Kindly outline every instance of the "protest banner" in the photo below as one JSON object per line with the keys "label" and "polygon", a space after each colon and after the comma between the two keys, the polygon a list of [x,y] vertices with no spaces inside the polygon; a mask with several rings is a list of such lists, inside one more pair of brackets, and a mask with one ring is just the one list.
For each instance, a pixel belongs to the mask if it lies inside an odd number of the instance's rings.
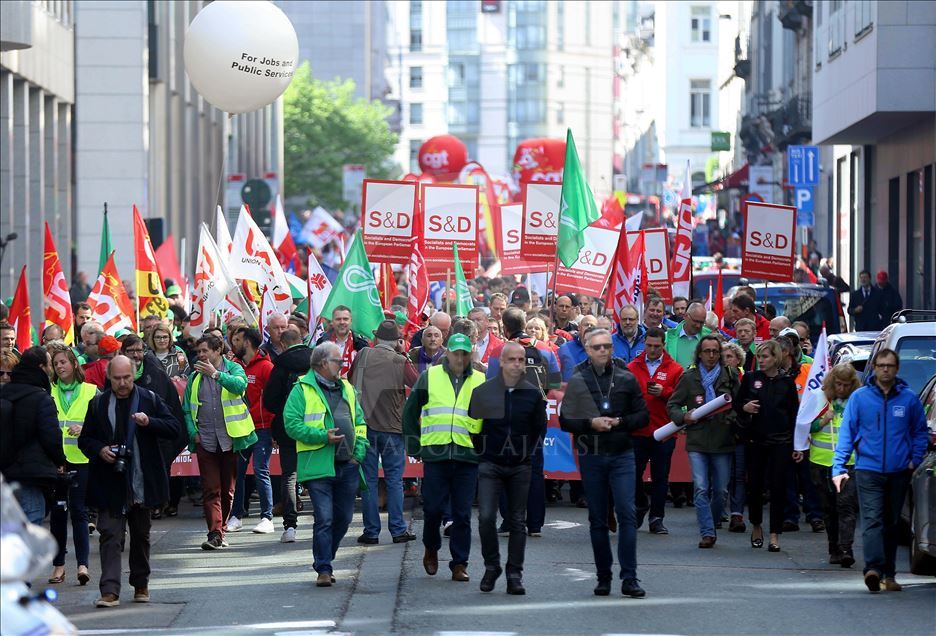
{"label": "protest banner", "polygon": [[519,255],[528,263],[544,263],[552,267],[556,256],[558,233],[558,222],[560,214],[562,182],[554,183],[539,182],[522,184],[523,191],[522,196],[523,205],[522,224],[522,241]]}
{"label": "protest banner", "polygon": [[411,182],[365,179],[363,183],[362,208],[363,221],[362,225],[364,245],[369,261],[375,263],[407,264],[409,260],[415,228],[414,219],[417,200],[417,183]]}
{"label": "protest banner", "polygon": [[421,199],[423,210],[423,248],[422,252],[429,274],[445,273],[453,267],[453,243],[457,243],[461,258],[472,278],[477,264],[478,232],[479,188],[475,185],[437,184],[422,184]]}
{"label": "protest banner", "polygon": [[585,229],[583,235],[584,243],[575,262],[568,269],[559,261],[556,281],[556,292],[571,292],[593,296],[600,296],[607,282],[619,237],[619,231],[590,226]]}
{"label": "protest banner", "polygon": [[672,295],[690,298],[690,282],[692,267],[692,243],[693,219],[691,199],[684,198],[680,203],[678,210],[677,225],[671,265]]}
{"label": "protest banner", "polygon": [[497,248],[497,252],[500,256],[500,275],[522,274],[534,271],[532,265],[524,260],[521,256],[523,209],[522,204],[500,205],[500,218]]}
{"label": "protest banner", "polygon": [[[669,256],[669,250],[667,230],[663,228],[654,228],[656,229],[643,230],[645,242],[644,258],[646,266],[648,285],[660,293],[666,304],[672,304],[673,298]],[[627,232],[628,247],[631,247],[637,239],[639,232]]]}
{"label": "protest banner", "polygon": [[743,203],[744,236],[742,246],[741,276],[747,278],[755,278],[767,281],[788,282],[792,280],[795,260],[796,207],[748,201]]}

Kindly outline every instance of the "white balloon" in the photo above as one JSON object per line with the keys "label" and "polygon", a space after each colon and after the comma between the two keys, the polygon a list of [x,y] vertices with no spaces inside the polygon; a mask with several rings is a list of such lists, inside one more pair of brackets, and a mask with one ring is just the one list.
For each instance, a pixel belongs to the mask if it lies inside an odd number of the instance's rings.
{"label": "white balloon", "polygon": [[271,2],[264,0],[216,0],[200,11],[189,25],[184,41],[184,61],[186,70],[194,88],[211,104],[222,110],[233,114],[254,111],[276,100],[290,83],[298,57],[298,40],[294,27],[286,15]]}

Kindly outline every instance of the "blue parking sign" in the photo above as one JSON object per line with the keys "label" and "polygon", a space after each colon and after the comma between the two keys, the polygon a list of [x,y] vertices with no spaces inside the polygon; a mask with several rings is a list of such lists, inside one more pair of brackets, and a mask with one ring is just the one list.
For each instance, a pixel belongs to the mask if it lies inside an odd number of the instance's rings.
{"label": "blue parking sign", "polygon": [[789,184],[795,187],[800,186],[817,186],[819,182],[819,150],[817,146],[800,146],[789,146],[787,151],[788,157],[788,178]]}
{"label": "blue parking sign", "polygon": [[799,187],[794,190],[795,198],[795,203],[797,210],[797,218],[796,225],[799,227],[811,227],[815,225],[814,204],[814,190],[810,187]]}

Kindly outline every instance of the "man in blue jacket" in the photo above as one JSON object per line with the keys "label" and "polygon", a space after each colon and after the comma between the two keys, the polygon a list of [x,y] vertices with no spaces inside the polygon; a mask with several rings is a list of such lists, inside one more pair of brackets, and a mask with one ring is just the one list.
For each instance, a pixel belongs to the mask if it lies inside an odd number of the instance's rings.
{"label": "man in blue jacket", "polygon": [[622,359],[627,365],[644,350],[644,341],[647,327],[639,323],[639,314],[637,308],[632,305],[624,305],[619,312],[619,326],[613,337],[613,353],[614,357]]}
{"label": "man in blue jacket", "polygon": [[863,541],[865,560],[864,579],[870,593],[880,592],[882,575],[885,591],[899,591],[903,588],[895,580],[896,569],[897,525],[913,469],[922,462],[927,448],[928,432],[923,406],[906,382],[898,377],[899,355],[891,349],[880,349],[871,361],[874,373],[863,387],[854,392],[848,400],[843,416],[832,467],[833,481],[838,492],[849,477],[845,465],[854,449],[855,455],[855,474],[859,504],[863,521]]}
{"label": "man in blue jacket", "polygon": [[596,327],[597,323],[596,317],[592,315],[585,315],[579,320],[578,329],[573,340],[567,342],[560,347],[558,352],[560,368],[563,382],[568,382],[572,375],[575,367],[587,359],[587,355],[582,340],[586,331]]}

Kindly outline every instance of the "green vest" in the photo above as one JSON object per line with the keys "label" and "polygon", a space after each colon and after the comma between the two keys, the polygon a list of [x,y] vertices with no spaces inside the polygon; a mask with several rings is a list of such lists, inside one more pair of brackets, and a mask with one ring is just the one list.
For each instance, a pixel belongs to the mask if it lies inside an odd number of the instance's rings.
{"label": "green vest", "polygon": [[[829,406],[834,410],[834,415],[831,421],[818,431],[811,434],[810,442],[809,457],[810,462],[830,468],[833,464],[834,452],[838,439],[838,432],[844,410],[844,402],[839,406],[838,400]],[[854,453],[848,461],[849,466],[854,464]]]}
{"label": "green vest", "polygon": [[82,383],[76,388],[76,393],[67,411],[63,409],[64,401],[61,396],[61,391],[57,384],[53,385],[52,395],[56,405],[59,424],[62,431],[64,453],[68,462],[74,464],[86,464],[89,460],[79,449],[77,445],[78,436],[73,436],[68,433],[68,428],[73,425],[83,426],[89,403],[96,396],[97,386],[91,383]]}
{"label": "green vest", "polygon": [[479,432],[482,420],[468,417],[468,409],[473,390],[485,381],[483,374],[473,371],[469,374],[457,397],[447,371],[441,364],[427,369],[428,399],[421,412],[420,446],[446,445],[451,444],[473,449],[470,434]]}
{"label": "green vest", "polygon": [[[304,425],[313,428],[325,429],[326,415],[331,416],[329,407],[313,386],[301,382],[305,406],[304,417]],[[349,406],[351,417],[355,418],[357,412],[356,393],[352,385],[346,379],[341,379],[342,393]],[[296,445],[297,452],[321,450],[328,443],[310,444],[297,440]],[[367,434],[366,424],[355,425],[355,436],[366,438]]]}
{"label": "green vest", "polygon": [[[220,394],[224,423],[227,433],[232,439],[245,437],[254,432],[255,427],[249,412],[248,407],[242,396],[229,392],[222,384]],[[197,433],[198,427],[198,411],[199,407],[198,394],[202,374],[197,372],[192,381],[190,397],[191,415]]]}

